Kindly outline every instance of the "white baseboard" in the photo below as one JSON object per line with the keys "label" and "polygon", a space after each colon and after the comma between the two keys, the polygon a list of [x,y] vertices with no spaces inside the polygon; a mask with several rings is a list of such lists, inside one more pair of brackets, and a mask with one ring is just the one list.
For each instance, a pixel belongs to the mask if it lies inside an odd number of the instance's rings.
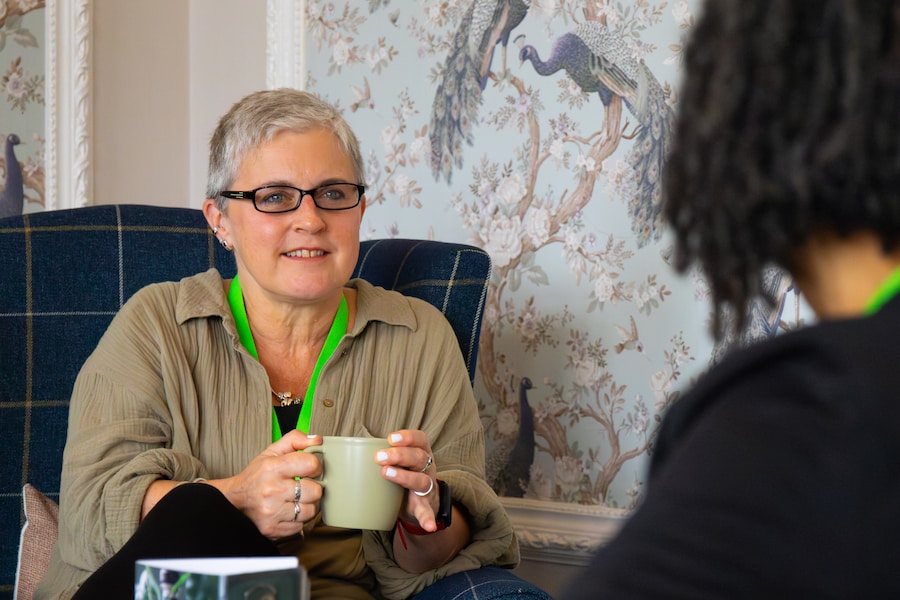
{"label": "white baseboard", "polygon": [[586,565],[597,548],[612,539],[629,515],[626,509],[615,509],[603,506],[592,506],[503,497],[501,501],[510,517],[518,537],[522,557],[530,560],[571,565]]}

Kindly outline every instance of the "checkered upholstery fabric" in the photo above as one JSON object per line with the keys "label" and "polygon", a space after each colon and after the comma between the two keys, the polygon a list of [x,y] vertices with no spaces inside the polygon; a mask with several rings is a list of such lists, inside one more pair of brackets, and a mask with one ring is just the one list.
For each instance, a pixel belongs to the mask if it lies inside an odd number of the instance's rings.
{"label": "checkered upholstery fabric", "polygon": [[483,250],[472,246],[420,240],[398,239],[385,239],[362,242],[360,256],[353,276],[364,279],[375,285],[425,300],[440,309],[454,329],[472,381],[474,382],[479,335],[491,268],[489,255]]}
{"label": "checkered upholstery fabric", "polygon": [[45,212],[0,220],[0,425],[0,572],[0,598],[12,598],[20,529],[23,523],[21,490],[26,481],[57,502],[62,452],[65,443],[69,396],[77,373],[122,304],[137,290],[152,282],[178,279],[216,266],[227,276],[234,275],[234,258],[222,249],[211,234],[200,211],[142,206],[100,206],[73,210]]}
{"label": "checkered upholstery fabric", "polygon": [[412,600],[551,600],[551,596],[536,586],[525,581],[508,571],[496,566],[488,566],[480,569],[458,573],[438,581],[414,596]]}
{"label": "checkered upholstery fabric", "polygon": [[[23,524],[22,487],[27,481],[58,502],[62,450],[65,444],[68,401],[76,375],[118,309],[135,291],[150,283],[179,279],[215,267],[226,277],[234,276],[234,258],[217,243],[199,210],[131,205],[111,205],[38,213],[0,220],[0,600],[12,598],[20,531]],[[489,256],[480,249],[460,244],[413,240],[379,240],[363,242],[356,274],[378,285],[427,300],[443,311],[456,332],[471,377],[474,373],[484,300],[490,273]]]}

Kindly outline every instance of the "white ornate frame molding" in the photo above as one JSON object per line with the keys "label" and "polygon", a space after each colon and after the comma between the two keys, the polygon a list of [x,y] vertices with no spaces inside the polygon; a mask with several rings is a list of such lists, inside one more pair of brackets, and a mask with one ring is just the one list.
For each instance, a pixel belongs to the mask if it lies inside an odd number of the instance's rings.
{"label": "white ornate frame molding", "polygon": [[45,168],[45,210],[75,208],[92,204],[93,182],[91,143],[92,139],[92,9],[90,0],[46,0],[46,42]]}
{"label": "white ornate frame molding", "polygon": [[267,0],[266,6],[267,10],[266,22],[267,30],[266,55],[266,84],[268,89],[287,87],[304,90],[306,79],[306,0]]}
{"label": "white ornate frame molding", "polygon": [[501,501],[514,525],[519,540],[521,555],[527,559],[576,566],[586,565],[596,549],[612,539],[626,519],[629,511],[607,507],[503,497]]}
{"label": "white ornate frame molding", "polygon": [[[501,500],[511,519],[518,536],[523,557],[533,560],[571,565],[586,565],[594,550],[611,539],[625,520],[628,511],[601,506],[590,506],[503,497]],[[267,0],[267,18],[266,79],[268,88],[289,87],[305,90],[306,74],[306,0]]]}

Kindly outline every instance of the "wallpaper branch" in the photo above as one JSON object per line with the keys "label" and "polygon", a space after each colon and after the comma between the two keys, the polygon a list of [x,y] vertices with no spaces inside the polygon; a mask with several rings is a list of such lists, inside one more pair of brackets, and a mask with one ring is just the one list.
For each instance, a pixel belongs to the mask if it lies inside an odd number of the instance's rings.
{"label": "wallpaper branch", "polygon": [[[364,225],[365,237],[435,238],[472,243],[490,252],[494,269],[486,303],[475,389],[486,433],[488,477],[523,530],[525,546],[560,551],[566,558],[608,538],[642,495],[647,461],[665,410],[726,347],[714,348],[709,335],[709,290],[697,272],[682,278],[670,268],[671,243],[660,219],[660,179],[675,113],[681,49],[699,2],[634,0],[425,0],[413,4],[392,0],[307,1],[304,8],[307,73],[296,83],[340,106],[360,138],[366,159],[369,208]],[[802,313],[756,305],[757,323],[740,341],[751,341],[803,323]],[[791,283],[773,271],[772,288],[787,297]]]}

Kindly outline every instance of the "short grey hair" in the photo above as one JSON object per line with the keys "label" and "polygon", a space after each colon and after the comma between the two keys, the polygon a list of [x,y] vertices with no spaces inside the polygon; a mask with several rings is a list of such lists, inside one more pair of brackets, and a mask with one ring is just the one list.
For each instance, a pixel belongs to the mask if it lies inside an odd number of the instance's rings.
{"label": "short grey hair", "polygon": [[219,209],[224,211],[227,200],[219,195],[229,189],[237,175],[237,171],[248,154],[284,131],[302,133],[314,128],[321,127],[331,131],[336,137],[341,148],[350,158],[358,183],[365,185],[365,171],[358,140],[347,122],[334,106],[309,93],[289,88],[254,92],[237,102],[220,120],[210,142],[209,170],[206,197],[215,200]]}

